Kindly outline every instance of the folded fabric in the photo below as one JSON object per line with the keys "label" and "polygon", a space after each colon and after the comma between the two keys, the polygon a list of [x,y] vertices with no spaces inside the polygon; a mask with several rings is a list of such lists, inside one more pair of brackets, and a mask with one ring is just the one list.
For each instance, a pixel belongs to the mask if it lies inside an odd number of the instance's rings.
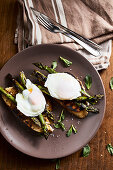
{"label": "folded fabric", "polygon": [[[15,36],[15,42],[18,43],[18,50],[20,51],[30,46],[39,44],[52,43],[60,43],[60,44],[68,46],[76,50],[83,55],[99,70],[105,68],[107,68],[109,64],[109,60],[111,52],[111,40],[109,40],[113,38],[113,5],[112,0],[109,1],[105,0],[100,0],[102,1],[96,0],[97,1],[89,0],[46,0],[48,1],[42,0],[19,0],[19,12],[17,20],[17,28]],[[31,7],[33,7],[56,21],[81,35],[94,41],[97,43],[101,43],[102,47],[103,47],[102,56],[100,57],[95,57],[91,55],[84,50],[71,39],[61,34],[56,34],[52,33],[47,30],[37,22],[36,23],[36,18],[30,8]]]}

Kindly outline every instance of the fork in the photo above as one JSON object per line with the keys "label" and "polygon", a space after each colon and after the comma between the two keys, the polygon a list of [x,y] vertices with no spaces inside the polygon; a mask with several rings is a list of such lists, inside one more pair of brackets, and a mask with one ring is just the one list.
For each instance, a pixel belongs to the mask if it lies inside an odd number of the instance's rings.
{"label": "fork", "polygon": [[101,51],[102,47],[90,40],[86,38],[85,38],[71,30],[67,28],[62,25],[51,19],[45,15],[34,9],[35,8],[30,7],[36,17],[37,21],[39,21],[43,27],[50,31],[50,32],[57,33],[61,33],[65,35],[66,36],[67,36],[72,39],[80,45],[90,53],[96,57],[102,56],[101,55]]}

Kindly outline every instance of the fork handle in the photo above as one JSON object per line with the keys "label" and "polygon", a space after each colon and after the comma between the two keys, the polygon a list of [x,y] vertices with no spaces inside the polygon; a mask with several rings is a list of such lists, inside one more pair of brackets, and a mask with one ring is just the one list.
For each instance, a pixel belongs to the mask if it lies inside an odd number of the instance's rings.
{"label": "fork handle", "polygon": [[88,42],[90,41],[86,41],[88,40],[83,37],[79,36],[78,37],[75,33],[73,36],[73,33],[65,31],[62,30],[62,33],[72,39],[84,48],[90,53],[95,56],[97,57],[101,56],[101,51],[98,47],[94,46],[93,46]]}

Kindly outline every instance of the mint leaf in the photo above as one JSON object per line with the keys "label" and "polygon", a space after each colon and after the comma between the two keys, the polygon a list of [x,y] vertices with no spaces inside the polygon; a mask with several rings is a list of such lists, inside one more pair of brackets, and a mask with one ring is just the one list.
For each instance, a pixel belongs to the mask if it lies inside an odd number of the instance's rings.
{"label": "mint leaf", "polygon": [[76,129],[72,124],[71,126],[67,132],[66,135],[68,138],[72,133],[73,131],[76,135],[77,131]]}
{"label": "mint leaf", "polygon": [[52,63],[52,67],[54,70],[57,66],[57,63],[58,62],[54,61]]}
{"label": "mint leaf", "polygon": [[60,122],[59,123],[59,124],[63,131],[65,130],[65,126],[64,123]]}
{"label": "mint leaf", "polygon": [[113,76],[110,80],[110,87],[112,91],[113,89]]}
{"label": "mint leaf", "polygon": [[58,121],[59,122],[63,121],[65,117],[64,112],[64,110],[62,110],[60,117]]}
{"label": "mint leaf", "polygon": [[67,132],[66,135],[68,138],[72,133],[72,125]]}
{"label": "mint leaf", "polygon": [[59,128],[61,127],[59,123],[55,124],[54,127],[58,129]]}
{"label": "mint leaf", "polygon": [[60,159],[57,159],[56,162],[56,170],[60,169]]}
{"label": "mint leaf", "polygon": [[75,134],[77,133],[77,132],[76,128],[72,125],[72,129]]}
{"label": "mint leaf", "polygon": [[64,123],[61,122],[63,121],[65,117],[64,112],[64,110],[62,110],[60,117],[56,124],[53,126],[56,128],[62,128],[62,130],[65,130],[65,126]]}
{"label": "mint leaf", "polygon": [[58,128],[62,128],[60,129],[65,130],[65,126],[64,123],[60,122],[54,125],[54,127],[58,129]]}
{"label": "mint leaf", "polygon": [[92,83],[92,79],[90,75],[86,75],[85,80],[85,84],[88,90],[91,88]]}
{"label": "mint leaf", "polygon": [[113,156],[113,148],[111,144],[108,144],[107,147],[108,152],[112,155],[110,156]]}
{"label": "mint leaf", "polygon": [[83,151],[82,155],[83,157],[87,157],[90,153],[90,146],[87,144],[84,148],[83,146]]}

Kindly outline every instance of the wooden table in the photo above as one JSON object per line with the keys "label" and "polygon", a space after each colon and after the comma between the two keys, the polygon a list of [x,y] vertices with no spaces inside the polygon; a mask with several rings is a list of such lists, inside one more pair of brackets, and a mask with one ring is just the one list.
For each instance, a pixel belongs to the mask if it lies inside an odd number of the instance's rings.
{"label": "wooden table", "polygon": [[[106,149],[106,145],[110,143],[113,145],[113,92],[110,90],[109,85],[110,78],[113,76],[113,51],[112,53],[109,68],[100,72],[105,88],[106,92],[106,96],[107,102],[105,116],[102,124],[96,135],[89,143],[90,147],[91,147],[91,151],[90,155],[86,158],[80,157],[81,151],[81,150],[71,155],[61,159],[60,169],[63,170],[113,170],[113,158],[108,152]],[[14,34],[16,26],[17,7],[17,3],[16,0],[0,0],[0,17],[1,15],[0,22],[0,68],[15,54],[17,53],[17,47],[14,43]],[[3,138],[1,134],[0,135],[0,170],[34,170],[38,169],[39,170],[54,170],[55,168],[55,162],[53,162],[49,160],[44,160],[33,158],[24,154],[20,152],[14,148]]]}

